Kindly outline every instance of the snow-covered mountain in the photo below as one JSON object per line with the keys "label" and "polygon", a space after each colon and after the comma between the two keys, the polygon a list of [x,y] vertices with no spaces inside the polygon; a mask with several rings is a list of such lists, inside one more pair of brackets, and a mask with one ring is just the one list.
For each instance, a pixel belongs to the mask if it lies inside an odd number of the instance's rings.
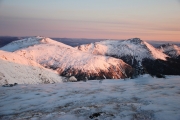
{"label": "snow-covered mountain", "polygon": [[[32,60],[38,63],[47,68],[49,68],[57,71],[60,75],[65,76],[74,76],[80,80],[85,79],[94,79],[115,78],[123,78],[130,77],[132,72],[132,67],[127,64],[122,61],[122,60],[110,57],[98,55],[95,55],[77,50],[74,48],[69,46],[53,40],[49,38],[37,37],[37,40],[34,36],[34,38],[31,38],[25,39],[11,43],[7,45],[2,48],[3,50],[14,51],[16,52],[13,52],[30,60]],[[33,42],[30,41],[32,40]]]}
{"label": "snow-covered mountain", "polygon": [[87,44],[76,47],[76,49],[87,52],[94,54],[101,55],[112,56],[118,58],[127,57],[127,56],[133,60],[134,59],[138,60],[136,61],[141,61],[145,58],[155,59],[159,59],[166,60],[167,55],[166,55],[148,43],[144,41],[139,39],[140,38],[132,38],[134,39],[122,40],[124,41],[113,40],[109,40],[97,42],[89,44]]}
{"label": "snow-covered mountain", "polygon": [[172,44],[164,44],[158,47],[160,51],[174,58],[174,57],[178,57],[180,54],[180,47],[176,45]]}
{"label": "snow-covered mountain", "polygon": [[43,67],[37,63],[31,60],[28,60],[25,58],[16,54],[17,53],[13,53],[2,51],[0,49],[0,84],[12,84],[16,83],[21,84],[30,84],[47,83],[62,82],[62,79],[58,74],[51,70],[49,70]]}

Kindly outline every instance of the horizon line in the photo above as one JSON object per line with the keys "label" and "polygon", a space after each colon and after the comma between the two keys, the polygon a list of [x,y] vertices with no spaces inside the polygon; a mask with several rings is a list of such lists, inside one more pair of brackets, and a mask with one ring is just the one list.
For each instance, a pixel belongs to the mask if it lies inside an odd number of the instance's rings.
{"label": "horizon line", "polygon": [[[0,37],[38,37],[36,36],[51,38],[57,38],[72,39],[85,39],[100,40],[126,40],[134,38],[138,38],[140,37],[136,37],[126,38],[128,39],[124,38],[126,39],[122,38],[117,39],[109,38],[90,38],[86,37],[88,38],[85,38],[81,37],[83,38],[79,37],[57,37],[53,36],[55,37],[49,36],[36,35],[32,35],[28,36],[29,35],[25,36],[20,36],[16,35],[18,36],[4,35],[0,35]],[[170,41],[173,42],[180,42],[180,40],[155,40],[143,39],[139,38],[142,40],[149,41],[156,41],[161,42],[159,41],[166,42]]]}

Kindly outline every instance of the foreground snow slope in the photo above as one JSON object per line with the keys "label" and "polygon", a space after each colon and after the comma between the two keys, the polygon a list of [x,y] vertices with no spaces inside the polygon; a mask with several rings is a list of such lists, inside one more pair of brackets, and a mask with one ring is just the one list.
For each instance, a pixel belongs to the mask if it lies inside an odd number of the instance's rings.
{"label": "foreground snow slope", "polygon": [[17,54],[3,51],[0,50],[0,85],[5,84],[12,84],[16,83],[21,84],[30,84],[47,83],[62,82],[62,80],[60,76],[56,73],[54,73],[54,72],[44,68],[42,66],[31,60],[27,60],[27,59],[18,55]]}
{"label": "foreground snow slope", "polygon": [[167,55],[166,55],[148,43],[139,39],[140,38],[134,38],[132,39],[125,40],[123,41],[113,40],[109,40],[92,43],[91,44],[81,45],[77,47],[76,48],[76,49],[87,52],[94,54],[105,55],[109,56],[113,56],[121,58],[122,57],[131,56],[137,60],[142,61],[142,59],[146,58],[155,59],[159,59],[166,60]]}
{"label": "foreground snow slope", "polygon": [[172,57],[178,57],[180,54],[180,47],[176,45],[170,44],[165,44],[163,45],[162,45],[158,47],[159,49],[159,50]]}
{"label": "foreground snow slope", "polygon": [[92,118],[100,120],[108,119],[119,120],[179,120],[180,118],[180,76],[169,76],[165,79],[156,79],[146,75],[136,79],[130,80],[131,79],[123,80],[103,80],[101,84],[97,81],[80,82],[72,83],[53,84],[31,85],[20,85],[13,87],[6,88],[4,87],[0,87],[0,119],[3,120],[11,119],[16,120],[32,119],[41,120],[47,120],[51,119],[56,120],[71,120],[69,119],[78,120],[88,120]]}
{"label": "foreground snow slope", "polygon": [[[132,69],[129,65],[123,62],[122,60],[104,56],[99,55],[95,55],[77,50],[74,48],[48,38],[42,38],[41,41],[38,39],[39,43],[32,46],[32,44],[29,46],[23,47],[23,49],[18,50],[18,49],[14,52],[30,60],[32,60],[44,66],[45,67],[53,69],[59,72],[60,75],[67,76],[71,76],[73,75],[80,80],[87,78],[89,79],[93,79],[114,78],[123,78],[128,77],[131,75]],[[24,40],[25,43],[28,43],[27,40]],[[15,46],[19,46],[19,42],[18,44]]]}

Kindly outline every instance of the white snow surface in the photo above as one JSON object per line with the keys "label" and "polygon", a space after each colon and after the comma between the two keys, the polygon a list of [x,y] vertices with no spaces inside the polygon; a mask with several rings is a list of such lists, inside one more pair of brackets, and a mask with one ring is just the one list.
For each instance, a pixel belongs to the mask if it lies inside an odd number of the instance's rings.
{"label": "white snow surface", "polygon": [[51,120],[88,120],[92,118],[100,120],[162,120],[180,120],[180,76],[166,76],[166,78],[159,79],[150,77],[149,75],[145,75],[135,79],[117,80],[104,80],[100,83],[96,80],[92,81],[71,83],[53,84],[27,85],[19,85],[12,87],[0,87],[0,120],[6,120],[10,119],[15,120]]}
{"label": "white snow surface", "polygon": [[62,82],[62,80],[60,76],[56,73],[43,67],[37,63],[31,60],[29,60],[25,58],[14,53],[2,51],[0,49],[0,85],[5,84],[12,84],[16,83],[21,84],[32,84],[47,83]]}
{"label": "white snow surface", "polygon": [[148,43],[139,39],[140,38],[131,38],[133,39],[123,40],[125,41],[111,40],[107,40],[93,43],[89,44],[81,45],[75,48],[85,52],[88,52],[94,54],[103,55],[105,55],[112,56],[110,55],[122,57],[123,56],[131,56],[135,58],[136,58],[136,60],[142,61],[142,59],[146,58],[155,59],[159,59],[166,60],[167,55],[158,50]]}
{"label": "white snow surface", "polygon": [[30,60],[32,60],[40,64],[45,67],[52,68],[56,69],[57,71],[61,71],[65,70],[69,68],[72,68],[76,70],[80,70],[89,73],[97,73],[100,71],[98,70],[108,71],[108,68],[111,66],[118,67],[120,66],[122,70],[122,74],[124,71],[124,66],[129,66],[121,60],[116,58],[99,55],[95,55],[85,52],[80,51],[75,49],[76,48],[71,47],[59,42],[57,42],[48,38],[43,38],[44,41],[49,41],[47,42],[42,42],[42,40],[41,39],[41,43],[33,45],[33,46],[26,47],[22,49],[14,51],[16,52],[13,52]]}
{"label": "white snow surface", "polygon": [[159,50],[172,57],[176,57],[180,55],[180,47],[176,45],[171,44],[167,44],[162,46],[161,45],[161,49],[160,47]]}

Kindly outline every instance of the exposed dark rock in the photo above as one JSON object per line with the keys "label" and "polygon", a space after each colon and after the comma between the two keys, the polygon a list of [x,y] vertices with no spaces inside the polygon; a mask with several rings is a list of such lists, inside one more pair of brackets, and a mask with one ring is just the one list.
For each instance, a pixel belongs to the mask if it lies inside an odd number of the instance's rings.
{"label": "exposed dark rock", "polygon": [[106,71],[100,69],[96,69],[96,71],[85,71],[72,68],[69,68],[65,70],[58,68],[57,70],[61,76],[67,76],[65,77],[76,76],[74,77],[78,79],[78,81],[81,80],[85,80],[89,79],[87,80],[103,79],[115,79],[126,78],[131,77],[133,72],[132,71],[132,67],[126,64],[122,65],[124,66],[118,65],[120,66],[113,66],[113,65],[109,67],[107,71]]}
{"label": "exposed dark rock", "polygon": [[101,116],[101,114],[104,112],[97,112],[99,113],[94,113],[88,117],[91,119]]}
{"label": "exposed dark rock", "polygon": [[16,85],[13,84],[4,84],[6,85],[2,85],[2,87],[12,87]]}
{"label": "exposed dark rock", "polygon": [[14,83],[14,87],[16,85],[18,85],[18,83]]}
{"label": "exposed dark rock", "polygon": [[77,79],[73,76],[72,76],[67,80],[70,82],[77,82]]}
{"label": "exposed dark rock", "polygon": [[173,58],[167,58],[167,61],[156,59],[158,60],[144,59],[142,63],[144,67],[145,68],[147,73],[151,74],[153,76],[160,77],[164,77],[164,75],[180,75],[180,59],[179,59],[180,57],[176,58],[177,59]]}

